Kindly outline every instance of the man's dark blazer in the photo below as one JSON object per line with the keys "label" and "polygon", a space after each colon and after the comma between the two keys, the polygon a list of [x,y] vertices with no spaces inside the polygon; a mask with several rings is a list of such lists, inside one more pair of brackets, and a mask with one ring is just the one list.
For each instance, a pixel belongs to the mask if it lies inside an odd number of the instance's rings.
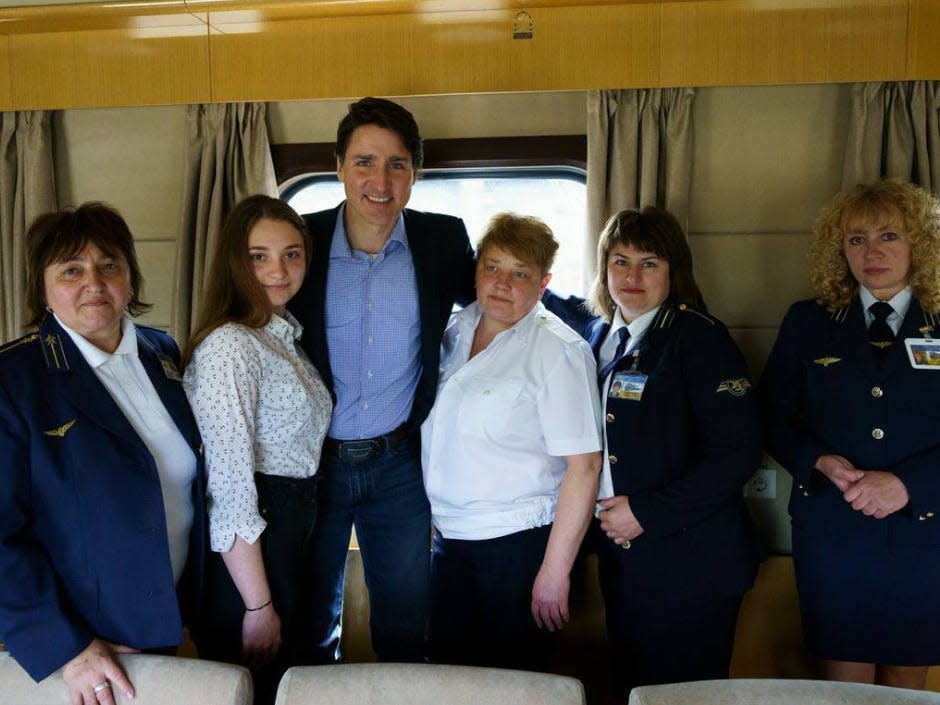
{"label": "man's dark blazer", "polygon": [[138,326],[138,355],[165,407],[197,457],[197,476],[192,489],[194,516],[188,564],[178,587],[173,584],[161,483],[153,457],[70,338],[51,315],[46,317],[36,332],[0,347],[0,640],[34,679],[41,680],[80,653],[95,637],[141,649],[175,646],[183,641],[183,618],[198,615],[202,569],[207,544],[204,475],[199,435],[177,372],[180,353],[170,337],[159,331]]}
{"label": "man's dark blazer", "polygon": [[[940,372],[912,368],[903,340],[940,335],[940,316],[925,312],[913,298],[895,341],[879,366],[869,343],[860,299],[857,295],[849,305],[831,313],[813,301],[796,302],[788,311],[764,371],[761,388],[769,452],[795,477],[789,510],[795,524],[811,531],[822,531],[844,542],[863,544],[872,541],[883,545],[940,546],[940,390]],[[885,470],[894,473],[906,484],[911,505],[883,519],[874,519],[852,509],[838,489],[813,466],[823,454],[840,454],[861,470]]]}
{"label": "man's dark blazer", "polygon": [[[420,314],[420,358],[422,367],[408,424],[412,430],[417,430],[429,412],[435,398],[438,381],[441,339],[455,302],[466,304],[474,299],[474,257],[463,221],[455,217],[405,209],[403,213],[408,245],[413,259]],[[325,305],[330,248],[340,207],[303,216],[313,239],[313,257],[303,285],[288,306],[304,329],[301,344],[328,387],[333,392],[333,378],[328,352]]]}
{"label": "man's dark blazer", "polygon": [[[608,396],[604,423],[611,468],[615,495],[628,495],[631,509],[645,531],[625,550],[616,551],[630,580],[630,602],[650,600],[650,609],[668,609],[742,594],[752,583],[763,551],[742,499],[742,486],[760,465],[761,440],[756,401],[744,360],[723,324],[712,317],[666,302],[640,341],[637,369],[648,376],[640,401]],[[600,318],[588,329],[588,340],[597,355],[610,327]],[[635,359],[628,355],[614,368],[616,372],[630,369]]]}

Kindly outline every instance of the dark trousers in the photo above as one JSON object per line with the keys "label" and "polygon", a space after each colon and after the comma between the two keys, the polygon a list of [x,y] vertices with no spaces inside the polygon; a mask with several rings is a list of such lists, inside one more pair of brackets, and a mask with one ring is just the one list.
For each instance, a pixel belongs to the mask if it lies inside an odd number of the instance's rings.
{"label": "dark trousers", "polygon": [[[263,705],[273,704],[279,679],[289,667],[311,663],[313,653],[311,588],[316,567],[312,539],[317,510],[316,497],[316,478],[298,479],[256,474],[255,480],[258,491],[259,511],[268,524],[260,538],[263,558],[273,602],[281,621],[282,641],[278,654],[273,662],[253,672],[256,704]],[[208,558],[206,570],[207,611],[205,629],[198,647],[203,658],[234,663],[242,662],[241,635],[245,606],[219,553],[212,553]]]}
{"label": "dark trousers", "polygon": [[314,608],[315,659],[319,664],[339,661],[344,578],[352,525],[355,525],[370,601],[370,624],[373,649],[381,661],[423,661],[426,657],[426,641],[430,547],[430,509],[423,485],[418,437],[410,437],[389,450],[362,460],[323,455],[320,468],[319,509],[314,544],[316,575],[312,597]]}
{"label": "dark trousers", "polygon": [[431,618],[429,631],[431,658],[433,662],[544,671],[548,670],[552,644],[550,633],[537,627],[531,613],[532,587],[542,563],[551,529],[550,525],[491,539],[474,541],[447,539],[435,532],[432,556]]}
{"label": "dark trousers", "polygon": [[616,696],[625,699],[634,686],[728,678],[737,618],[743,595],[690,599],[686,593],[681,598],[671,591],[683,591],[683,586],[664,586],[661,592],[638,593],[633,587],[621,562],[629,560],[628,552],[609,541],[597,541],[598,549],[600,580],[606,608],[606,618],[611,655],[613,682]]}

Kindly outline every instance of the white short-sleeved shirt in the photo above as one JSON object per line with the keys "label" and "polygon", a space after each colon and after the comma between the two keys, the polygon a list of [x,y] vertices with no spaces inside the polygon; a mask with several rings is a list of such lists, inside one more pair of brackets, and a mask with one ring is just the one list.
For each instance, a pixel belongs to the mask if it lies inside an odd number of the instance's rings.
{"label": "white short-sleeved shirt", "polygon": [[300,478],[312,477],[317,471],[322,443],[330,422],[332,407],[330,396],[316,369],[296,343],[303,329],[288,312],[283,319],[275,314],[265,327],[257,329],[230,322],[212,331],[197,347],[184,375],[184,386],[204,441],[208,483],[210,544],[213,551],[230,551],[236,535],[253,544],[267,525],[258,510],[254,473]]}
{"label": "white short-sleeved shirt", "polygon": [[476,302],[452,316],[442,341],[441,372],[436,402],[422,428],[422,456],[425,484],[432,511],[433,523],[445,538],[476,540],[493,538],[549,524],[554,520],[558,494],[567,465],[563,456],[599,451],[602,446],[595,360],[587,343],[540,303],[511,328],[498,334],[486,349],[468,360],[481,310]]}

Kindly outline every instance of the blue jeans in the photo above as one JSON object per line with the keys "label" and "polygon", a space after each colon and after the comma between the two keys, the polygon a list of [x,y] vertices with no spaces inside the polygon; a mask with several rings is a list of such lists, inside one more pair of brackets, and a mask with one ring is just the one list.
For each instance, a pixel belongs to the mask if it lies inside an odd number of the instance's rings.
{"label": "blue jeans", "polygon": [[314,541],[315,565],[313,626],[317,652],[314,656],[317,663],[333,663],[339,661],[344,578],[351,528],[355,524],[370,600],[370,625],[373,648],[381,661],[425,661],[428,608],[431,510],[423,486],[418,436],[413,436],[387,451],[364,461],[354,461],[324,454],[319,471],[318,513]]}

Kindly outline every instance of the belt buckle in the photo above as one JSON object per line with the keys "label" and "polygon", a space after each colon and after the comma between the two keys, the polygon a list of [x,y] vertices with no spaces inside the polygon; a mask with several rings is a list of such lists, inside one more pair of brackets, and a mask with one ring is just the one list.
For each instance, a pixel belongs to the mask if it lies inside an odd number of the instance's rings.
{"label": "belt buckle", "polygon": [[367,460],[376,455],[381,451],[381,443],[375,439],[366,439],[358,441],[345,441],[339,444],[339,451],[338,455],[344,459],[353,462],[358,462]]}

